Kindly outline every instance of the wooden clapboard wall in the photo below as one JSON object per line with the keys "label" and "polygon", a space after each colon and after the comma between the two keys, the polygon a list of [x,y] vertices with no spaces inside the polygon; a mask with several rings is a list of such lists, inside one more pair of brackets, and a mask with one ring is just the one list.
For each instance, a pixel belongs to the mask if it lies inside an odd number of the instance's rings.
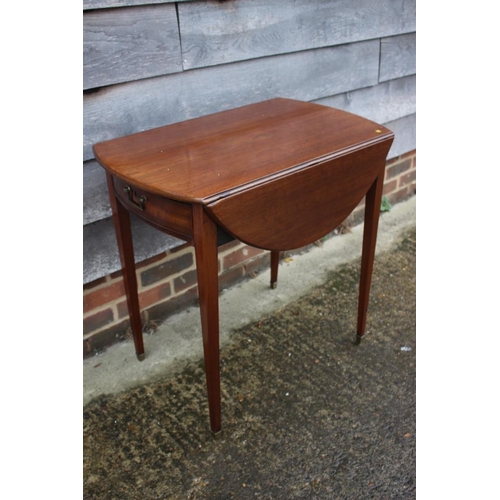
{"label": "wooden clapboard wall", "polygon": [[[279,96],[315,102],[353,112],[388,126],[397,134],[389,158],[415,149],[416,95],[416,0],[281,0],[277,2],[258,0],[176,0],[84,0],[83,23],[84,99],[83,103],[84,253],[84,284],[120,269],[103,169],[93,159],[92,145],[100,141]],[[141,260],[182,243],[154,230],[137,220],[133,220],[137,261]]]}

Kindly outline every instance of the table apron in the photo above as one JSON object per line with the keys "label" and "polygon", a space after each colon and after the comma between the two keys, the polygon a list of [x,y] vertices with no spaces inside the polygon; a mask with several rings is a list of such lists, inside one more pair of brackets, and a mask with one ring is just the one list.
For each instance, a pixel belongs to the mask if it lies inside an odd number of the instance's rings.
{"label": "table apron", "polygon": [[[115,176],[112,176],[113,188],[118,199],[127,209],[135,214],[140,218],[154,227],[168,234],[186,241],[192,242],[193,236],[193,227],[192,208],[190,204],[178,202],[146,191],[129,184]],[[141,197],[145,197],[143,202],[141,202]]]}

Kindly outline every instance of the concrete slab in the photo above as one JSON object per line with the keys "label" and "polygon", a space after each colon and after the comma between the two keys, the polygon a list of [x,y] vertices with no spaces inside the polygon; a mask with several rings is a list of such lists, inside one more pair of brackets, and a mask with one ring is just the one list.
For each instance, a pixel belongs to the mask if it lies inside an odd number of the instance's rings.
{"label": "concrete slab", "polygon": [[[262,273],[254,279],[243,282],[222,292],[220,296],[220,318],[221,346],[230,343],[232,331],[282,308],[306,294],[325,281],[329,272],[341,265],[360,258],[363,225],[353,227],[352,232],[329,239],[324,244],[281,264],[279,270],[278,288],[274,290],[269,289],[269,273]],[[132,340],[112,347],[102,353],[83,362],[84,405],[101,395],[118,393],[182,370],[188,362],[202,358],[201,328],[198,307],[192,307],[170,317],[151,335],[145,335],[146,358],[142,363],[136,360]],[[391,211],[381,214],[377,244],[377,253],[389,250],[399,241],[398,237],[405,229],[415,226],[416,214],[416,196],[394,206]]]}

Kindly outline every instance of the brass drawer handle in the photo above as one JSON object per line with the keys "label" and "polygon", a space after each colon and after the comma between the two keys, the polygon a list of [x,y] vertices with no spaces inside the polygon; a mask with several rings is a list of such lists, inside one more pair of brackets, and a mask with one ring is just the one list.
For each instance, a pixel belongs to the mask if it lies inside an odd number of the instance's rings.
{"label": "brass drawer handle", "polygon": [[143,194],[139,199],[139,203],[136,203],[133,199],[132,190],[130,186],[126,187],[122,189],[127,193],[129,202],[136,206],[139,210],[143,211],[144,209],[144,205],[145,205],[147,201],[147,197]]}

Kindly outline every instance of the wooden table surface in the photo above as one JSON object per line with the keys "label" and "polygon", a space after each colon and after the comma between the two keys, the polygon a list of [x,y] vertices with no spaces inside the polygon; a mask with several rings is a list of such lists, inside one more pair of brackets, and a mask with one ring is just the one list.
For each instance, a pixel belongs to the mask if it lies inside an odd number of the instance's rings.
{"label": "wooden table surface", "polygon": [[208,204],[218,199],[289,173],[291,169],[299,169],[323,160],[348,153],[351,148],[361,148],[377,142],[382,142],[393,134],[388,129],[356,115],[321,105],[281,98],[266,101],[118,138],[95,145],[94,150],[96,158],[106,169],[125,181],[143,189],[181,202]]}

